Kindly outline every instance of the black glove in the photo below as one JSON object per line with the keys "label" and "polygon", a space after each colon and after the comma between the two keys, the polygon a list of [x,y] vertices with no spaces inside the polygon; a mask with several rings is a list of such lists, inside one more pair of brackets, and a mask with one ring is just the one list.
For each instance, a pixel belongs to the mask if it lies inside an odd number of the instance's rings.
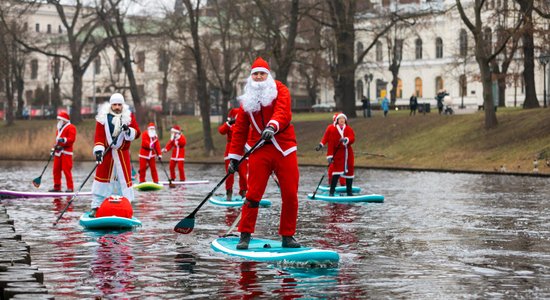
{"label": "black glove", "polygon": [[103,151],[99,150],[94,152],[96,153],[95,154],[96,164],[101,164],[103,160]]}
{"label": "black glove", "polygon": [[127,124],[123,124],[121,128],[122,130],[123,131],[127,133],[129,136],[130,132],[130,128]]}
{"label": "black glove", "polygon": [[238,171],[238,165],[239,161],[235,159],[230,159],[230,162],[228,166],[228,173],[233,174]]}
{"label": "black glove", "polygon": [[314,151],[320,151],[322,149],[323,145],[322,144],[318,144],[314,149],[316,150]]}
{"label": "black glove", "polygon": [[59,143],[65,143],[65,138],[58,138],[57,141]]}
{"label": "black glove", "polygon": [[234,118],[228,118],[228,123],[229,125],[233,125],[236,121],[236,119]]}
{"label": "black glove", "polygon": [[268,141],[272,139],[275,133],[275,129],[271,126],[267,126],[263,131],[261,135],[261,137],[263,140]]}
{"label": "black glove", "polygon": [[161,155],[157,155],[157,160],[160,161],[162,160],[162,156]]}
{"label": "black glove", "polygon": [[347,138],[341,138],[340,141],[342,144],[347,145],[347,144],[349,141],[349,139]]}
{"label": "black glove", "polygon": [[327,157],[327,160],[328,164],[332,164],[333,160],[333,157]]}
{"label": "black glove", "polygon": [[59,151],[63,150],[63,147],[59,145],[57,145],[54,147],[55,151]]}

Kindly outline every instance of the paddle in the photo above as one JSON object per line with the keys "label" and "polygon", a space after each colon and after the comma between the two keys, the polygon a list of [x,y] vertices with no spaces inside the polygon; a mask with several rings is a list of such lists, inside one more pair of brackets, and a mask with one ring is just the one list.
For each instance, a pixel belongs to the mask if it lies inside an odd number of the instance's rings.
{"label": "paddle", "polygon": [[[195,215],[199,210],[206,202],[225,181],[231,173],[227,172],[226,174],[214,188],[214,189],[210,191],[201,203],[197,206],[193,212],[183,219],[174,227],[174,231],[178,233],[185,234],[191,233],[194,227],[195,219]],[[238,162],[237,167],[259,146],[263,139],[259,139],[252,148],[250,148]]]}
{"label": "paddle", "polygon": [[[315,196],[324,178],[327,174],[328,173],[328,169],[332,163],[334,161],[332,160],[328,163],[327,169],[323,174],[323,175],[320,180],[312,196],[312,199],[315,199]],[[340,147],[338,146],[337,145],[335,152],[334,150],[333,156],[333,158],[335,154],[336,154]]]}
{"label": "paddle", "polygon": [[[80,186],[76,193],[72,196],[70,200],[64,208],[61,213],[53,224],[55,227],[59,221],[75,199],[82,189],[88,180],[97,168],[98,164],[96,163],[94,167],[88,175]],[[122,133],[118,133],[120,134],[113,138],[113,141],[105,151],[104,149],[103,156],[112,148],[113,144],[117,142],[119,135]]]}
{"label": "paddle", "polygon": [[47,163],[44,168],[42,172],[39,177],[35,178],[32,182],[33,184],[36,188],[40,188],[39,187],[41,183],[41,179],[44,173],[53,157],[55,153],[55,145],[51,152],[48,160]]}
{"label": "paddle", "polygon": [[[176,186],[176,185],[172,183],[172,179],[170,177],[167,172],[164,164],[161,158],[159,160],[162,168],[168,180],[169,184],[169,188],[175,188]],[[154,150],[158,157],[158,155],[159,155],[155,148]]]}

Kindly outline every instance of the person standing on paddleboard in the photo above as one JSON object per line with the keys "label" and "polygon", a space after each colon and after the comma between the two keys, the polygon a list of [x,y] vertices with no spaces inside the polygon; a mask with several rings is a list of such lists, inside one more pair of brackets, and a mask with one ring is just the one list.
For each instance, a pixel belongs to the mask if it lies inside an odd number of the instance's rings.
{"label": "person standing on paddleboard", "polygon": [[162,154],[172,149],[172,153],[169,166],[171,180],[174,181],[176,177],[175,169],[177,164],[179,172],[179,177],[180,181],[185,181],[186,179],[184,168],[185,155],[185,151],[186,139],[181,130],[180,126],[174,125],[171,129],[171,133],[170,140],[162,150]]}
{"label": "person standing on paddleboard", "polygon": [[124,98],[122,94],[118,93],[114,93],[110,98],[109,102],[100,106],[96,118],[95,141],[93,151],[98,165],[92,187],[92,200],[90,217],[95,217],[97,209],[102,203],[104,199],[108,198],[114,194],[126,197],[130,202],[134,200],[134,193],[132,185],[130,153],[129,151],[131,142],[140,136],[140,130],[135,118],[128,105],[124,103]]}
{"label": "person standing on paddleboard", "polygon": [[[315,151],[320,151],[326,144],[327,146],[329,135],[330,137],[330,132],[334,129],[336,122],[336,117],[341,113],[335,113],[332,119],[332,123],[328,125],[320,142],[315,148]],[[342,177],[340,177],[339,180],[340,185],[343,186],[345,185],[345,179]],[[329,185],[330,186],[332,177],[330,173],[329,174],[329,179],[328,177]],[[330,166],[332,163],[332,161],[329,161],[329,169],[330,171]]]}
{"label": "person standing on paddleboard", "polygon": [[70,118],[67,112],[62,111],[57,116],[58,124],[57,122],[56,143],[53,149],[52,148],[54,158],[53,165],[53,176],[54,184],[53,189],[49,190],[49,192],[60,192],[62,184],[61,179],[61,173],[63,172],[66,180],[67,188],[66,192],[73,192],[74,190],[72,174],[73,158],[73,145],[76,139],[77,130],[75,126],[70,122]]}
{"label": "person standing on paddleboard", "polygon": [[345,178],[346,191],[348,196],[353,196],[352,191],[352,187],[354,175],[354,155],[352,146],[355,141],[355,135],[353,129],[347,123],[347,115],[340,113],[335,116],[333,126],[330,126],[325,133],[327,145],[327,160],[329,164],[329,168],[328,173],[330,186],[329,195],[334,196],[335,189],[339,179],[341,178]]}
{"label": "person standing on paddleboard", "polygon": [[252,233],[254,233],[260,203],[270,176],[273,171],[279,180],[282,202],[279,233],[282,237],[282,247],[293,248],[299,248],[300,244],[293,237],[296,230],[298,207],[298,196],[299,174],[296,151],[297,147],[295,132],[291,120],[291,98],[288,88],[282,83],[273,79],[268,63],[259,56],[252,65],[251,72],[244,89],[244,94],[238,98],[243,112],[236,120],[228,156],[231,160],[228,169],[228,173],[235,173],[239,167],[238,162],[243,156],[245,145],[248,150],[261,139],[261,146],[255,149],[249,156],[248,190],[246,194],[246,200],[242,208],[242,217],[238,229],[241,234],[237,249],[248,249]]}
{"label": "person standing on paddleboard", "polygon": [[[233,132],[233,127],[240,112],[242,115],[242,110],[238,107],[236,108],[232,108],[228,113],[227,121],[218,127],[218,132],[223,135],[226,135],[226,147],[224,155],[225,165],[226,173],[230,162],[229,153]],[[239,195],[243,198],[245,198],[247,187],[248,161],[244,160],[239,166],[238,172],[239,174]],[[234,181],[234,173],[228,176],[225,182],[226,192],[226,200],[231,202],[232,198]]]}
{"label": "person standing on paddleboard", "polygon": [[147,169],[147,165],[149,165],[151,172],[152,182],[159,183],[158,173],[156,168],[156,164],[155,159],[161,159],[161,151],[160,142],[157,135],[154,123],[149,123],[146,131],[141,136],[142,141],[140,150],[139,155],[140,166],[139,171],[139,183],[145,182]]}

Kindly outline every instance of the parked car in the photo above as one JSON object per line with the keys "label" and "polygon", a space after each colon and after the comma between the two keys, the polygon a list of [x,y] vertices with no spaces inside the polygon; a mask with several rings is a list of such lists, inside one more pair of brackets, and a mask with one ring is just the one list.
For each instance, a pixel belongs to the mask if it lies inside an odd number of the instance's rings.
{"label": "parked car", "polygon": [[321,104],[316,104],[311,107],[314,112],[331,112],[335,110],[335,105],[326,103],[319,103]]}

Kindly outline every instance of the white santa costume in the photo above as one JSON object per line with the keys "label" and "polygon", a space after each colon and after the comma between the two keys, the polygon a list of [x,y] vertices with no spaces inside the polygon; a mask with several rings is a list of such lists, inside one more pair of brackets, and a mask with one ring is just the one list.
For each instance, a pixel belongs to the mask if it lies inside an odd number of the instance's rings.
{"label": "white santa costume", "polygon": [[[132,141],[140,136],[140,131],[137,122],[128,105],[124,103],[124,97],[119,93],[115,93],[110,98],[109,102],[100,106],[96,118],[95,142],[93,152],[100,151],[104,151],[103,160],[98,166],[92,187],[92,192],[93,196],[91,208],[98,208],[104,200],[112,195],[122,195],[130,201],[134,200],[134,192],[132,187],[131,172],[131,165],[129,149]],[[122,104],[123,108],[120,114],[113,112],[111,108],[111,104]],[[129,131],[122,131],[123,124],[129,126]]]}
{"label": "white santa costume", "polygon": [[282,200],[282,205],[279,228],[279,234],[283,236],[294,236],[296,229],[298,206],[298,193],[299,175],[296,150],[297,146],[294,128],[291,122],[291,98],[288,88],[280,82],[273,79],[267,62],[260,57],[252,64],[251,75],[257,72],[267,73],[267,80],[258,82],[253,80],[250,76],[244,89],[245,94],[239,97],[243,113],[239,115],[233,127],[232,141],[228,155],[230,159],[238,160],[243,157],[245,146],[248,149],[261,139],[262,133],[266,128],[271,127],[275,133],[269,141],[262,141],[260,146],[253,151],[249,157],[248,190],[246,194],[246,201],[242,208],[242,218],[238,229],[242,233],[254,233],[258,212],[258,204],[264,193],[270,175],[274,172],[279,180]]}

